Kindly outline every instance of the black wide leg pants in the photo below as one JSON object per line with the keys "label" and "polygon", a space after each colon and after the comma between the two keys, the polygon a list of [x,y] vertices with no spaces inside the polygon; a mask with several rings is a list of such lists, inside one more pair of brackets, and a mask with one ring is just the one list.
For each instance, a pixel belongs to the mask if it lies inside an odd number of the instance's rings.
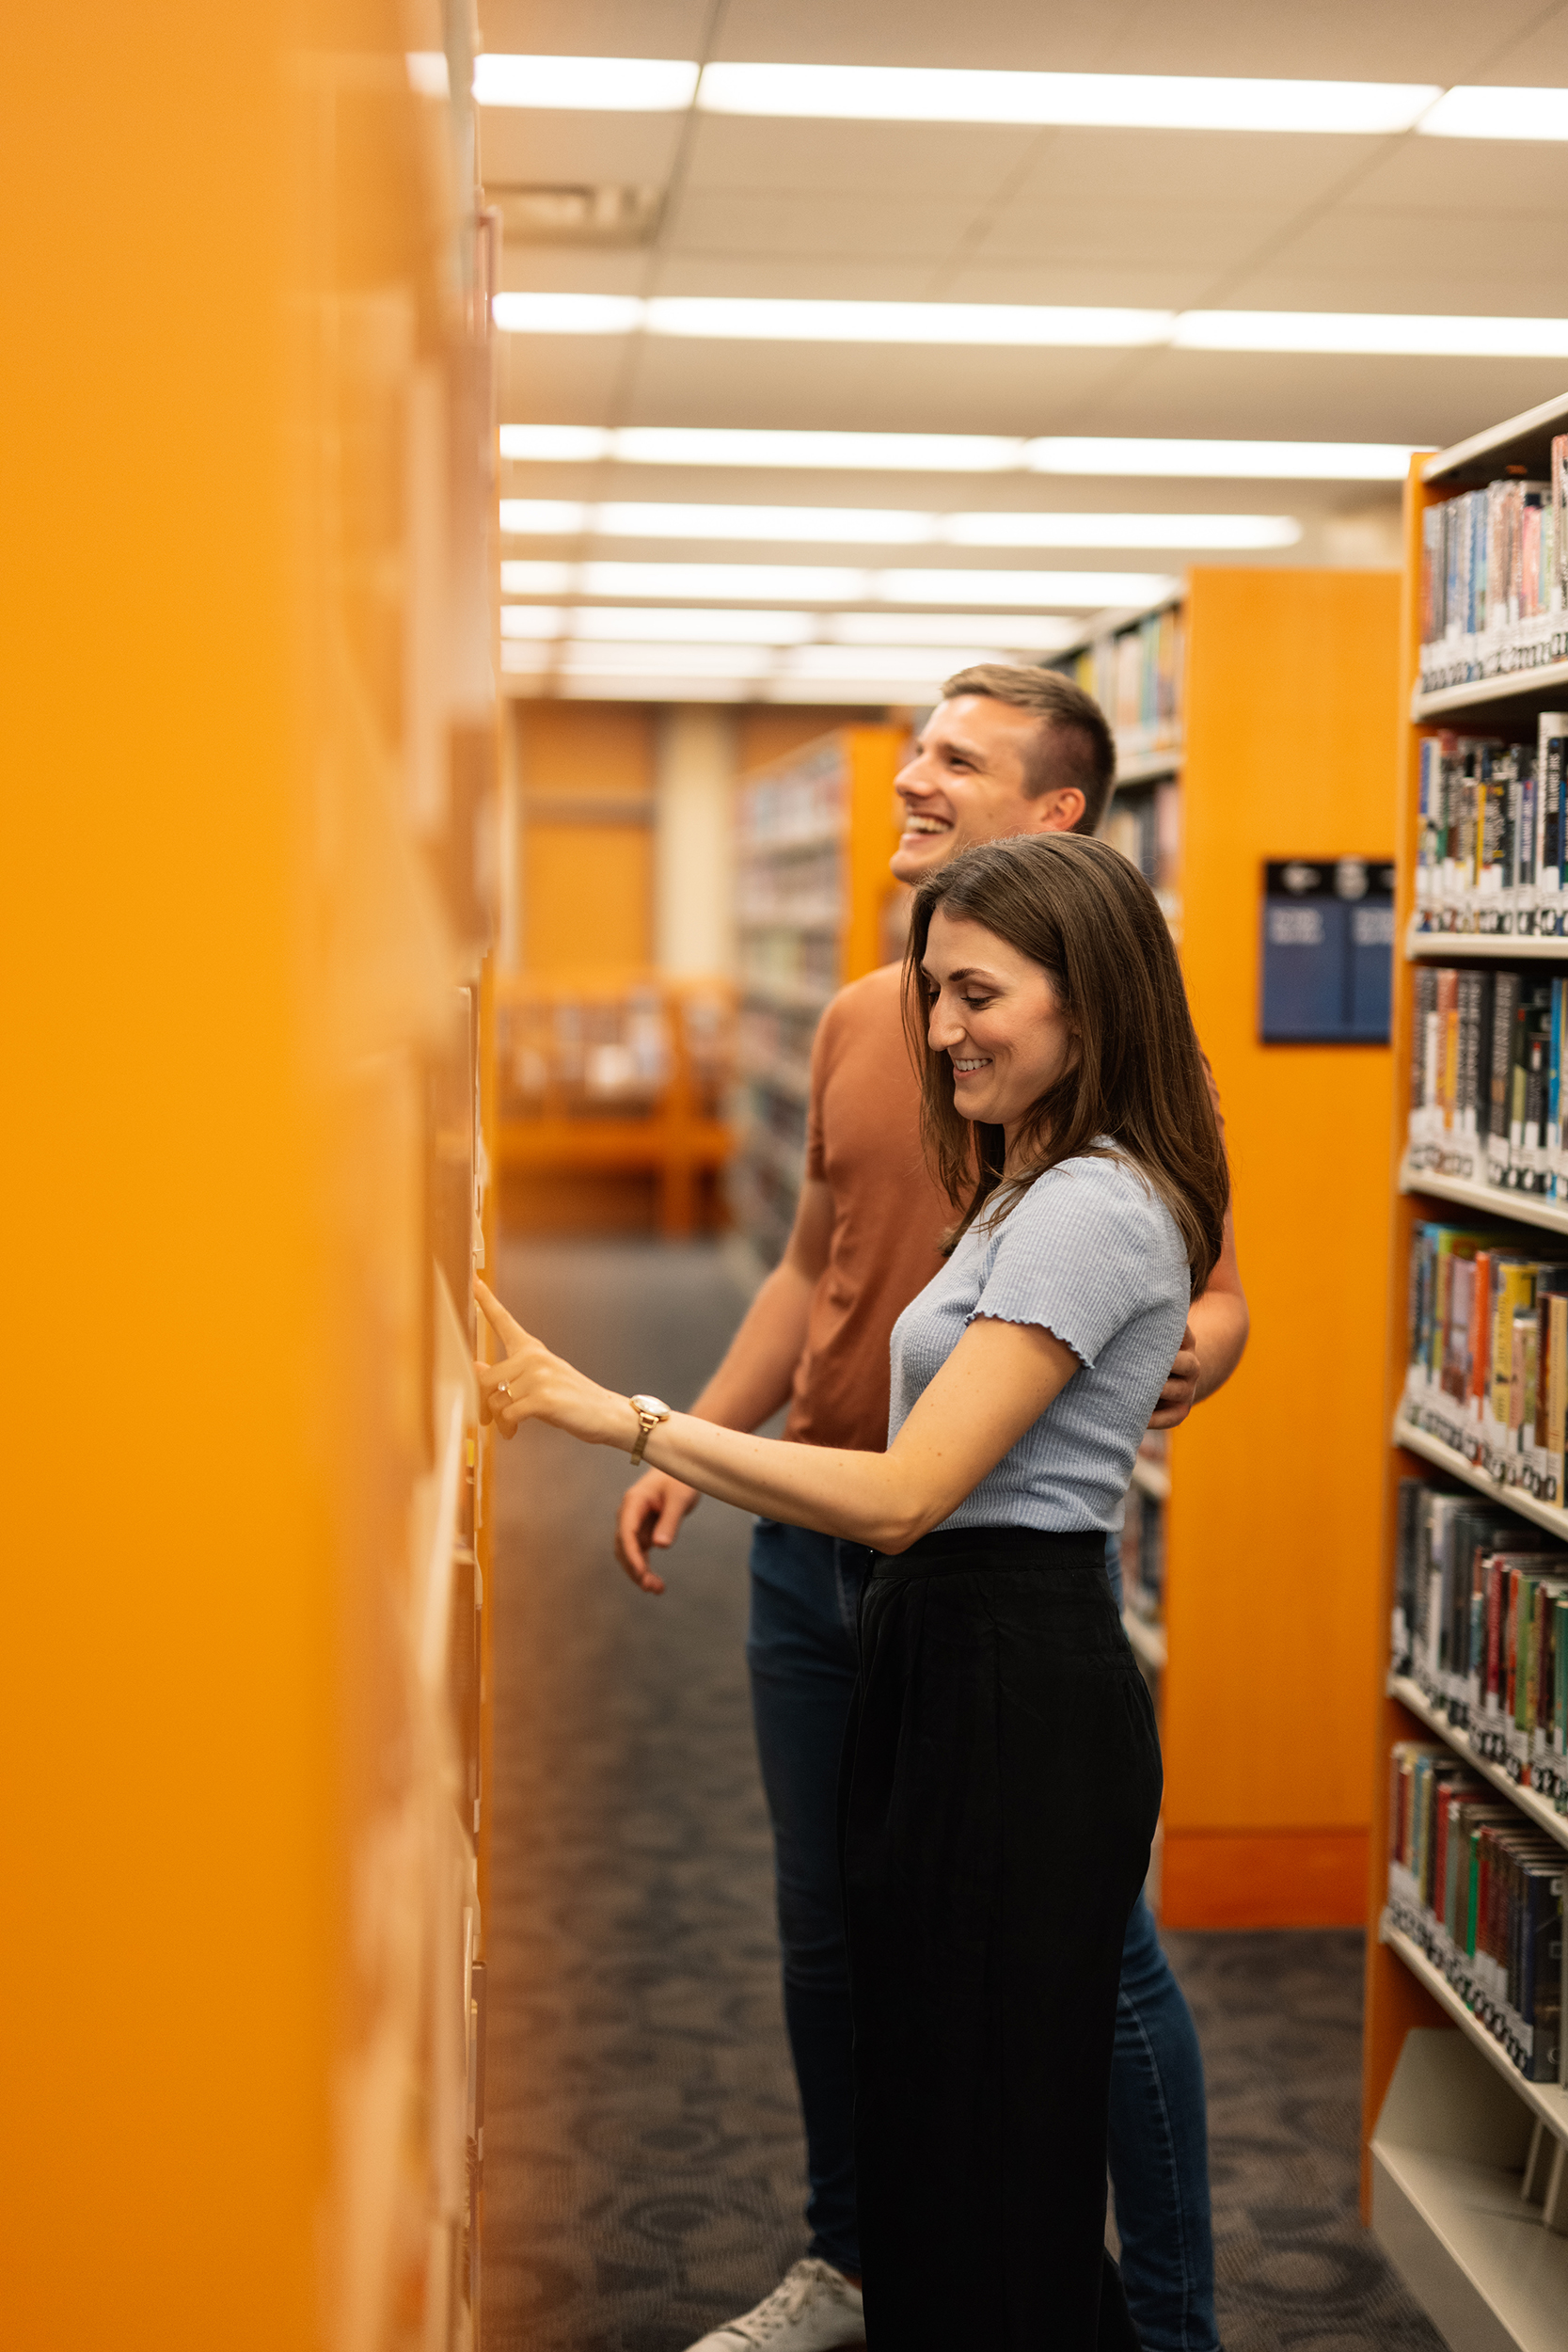
{"label": "black wide leg pants", "polygon": [[1115,2265],[1103,2250],[1108,2092],[1123,1931],[1146,1873],[1163,1773],[1152,1706],[1110,1597],[1101,1535],[1052,1535],[1007,1527],[937,1533],[896,1557],[875,1555],[861,1604],[861,1677],[847,1738],[839,1803],[855,2034],[856,2166],[868,2352],[1118,2352],[1137,2344]]}

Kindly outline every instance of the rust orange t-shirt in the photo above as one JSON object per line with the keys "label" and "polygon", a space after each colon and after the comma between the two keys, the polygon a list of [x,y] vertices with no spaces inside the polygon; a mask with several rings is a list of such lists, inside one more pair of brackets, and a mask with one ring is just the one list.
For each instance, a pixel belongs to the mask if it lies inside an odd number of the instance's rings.
{"label": "rust orange t-shirt", "polygon": [[821,1018],[813,1050],[808,1114],[806,1174],[831,1186],[833,1211],[829,1260],[812,1298],[805,1347],[797,1370],[784,1436],[798,1441],[879,1452],[887,1446],[891,1333],[898,1315],[941,1267],[941,1239],[959,1214],[927,1166],[919,1133],[920,1089],[905,1040],[901,1016],[902,966],[891,963],[848,985],[835,996]]}

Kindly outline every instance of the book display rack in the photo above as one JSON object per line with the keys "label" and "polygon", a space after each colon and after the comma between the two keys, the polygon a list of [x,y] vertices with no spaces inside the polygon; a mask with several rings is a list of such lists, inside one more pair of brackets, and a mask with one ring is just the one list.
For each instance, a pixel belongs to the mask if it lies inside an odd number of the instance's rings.
{"label": "book display rack", "polygon": [[[1364,1911],[1369,1740],[1351,1692],[1366,1639],[1357,1613],[1375,1576],[1380,1446],[1356,1415],[1375,1416],[1382,1369],[1374,1334],[1352,1345],[1329,1384],[1301,1378],[1319,1345],[1323,1303],[1300,1244],[1323,1220],[1320,1178],[1293,1138],[1387,1116],[1393,1059],[1381,1043],[1263,1043],[1261,944],[1266,867],[1282,859],[1389,858],[1386,783],[1397,687],[1397,585],[1384,573],[1197,566],[1176,596],[1096,632],[1053,660],[1102,702],[1117,736],[1118,787],[1103,830],[1147,874],[1178,940],[1196,1026],[1216,1075],[1231,1157],[1240,1263],[1254,1318],[1248,1352],[1232,1382],[1177,1430],[1145,1443],[1127,1506],[1124,1551],[1128,1633],[1157,1683],[1166,1775],[1159,1902],[1169,1926],[1348,1925]],[[1334,1256],[1345,1281],[1377,1290],[1384,1280],[1386,1201],[1381,1172],[1351,1164],[1337,1171]],[[1292,1590],[1317,1594],[1320,1626],[1334,1659],[1313,1687],[1259,1685],[1255,1645],[1288,1655]],[[1331,1495],[1322,1493],[1313,1466],[1330,1454],[1339,1466]],[[1314,1498],[1315,1511],[1280,1508],[1281,1494]],[[1275,1400],[1288,1392],[1299,1402],[1282,1422]]]}
{"label": "book display rack", "polygon": [[1538,2352],[1568,2344],[1568,2079],[1563,2071],[1563,1889],[1568,1871],[1568,1543],[1563,1423],[1568,1393],[1568,1170],[1560,1171],[1561,1042],[1568,969],[1563,876],[1568,625],[1563,497],[1568,397],[1413,466],[1407,495],[1402,669],[1410,698],[1401,759],[1398,914],[1404,948],[1395,975],[1395,1214],[1389,1327],[1389,1416],[1367,1994],[1364,2202],[1376,2233],[1450,2344]]}
{"label": "book display rack", "polygon": [[803,1171],[811,1045],[818,1017],[835,992],[901,951],[895,921],[902,894],[888,873],[898,834],[893,785],[909,737],[892,723],[844,726],[741,778],[736,805],[736,900],[741,1000],[736,1062],[737,1134],[728,1179],[731,1209],[741,1233],[765,1267],[776,1263],[788,1239]]}

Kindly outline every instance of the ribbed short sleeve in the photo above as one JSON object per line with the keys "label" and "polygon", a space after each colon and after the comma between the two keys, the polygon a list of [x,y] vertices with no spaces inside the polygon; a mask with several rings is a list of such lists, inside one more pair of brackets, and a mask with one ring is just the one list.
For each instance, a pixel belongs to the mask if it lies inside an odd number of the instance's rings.
{"label": "ribbed short sleeve", "polygon": [[1073,1350],[1085,1367],[1093,1367],[1107,1343],[1148,1302],[1148,1264],[1151,1254],[1166,1255],[1168,1216],[1140,1174],[1111,1159],[1079,1158],[1039,1177],[995,1229],[993,1252],[969,1322],[983,1318],[1039,1326]]}

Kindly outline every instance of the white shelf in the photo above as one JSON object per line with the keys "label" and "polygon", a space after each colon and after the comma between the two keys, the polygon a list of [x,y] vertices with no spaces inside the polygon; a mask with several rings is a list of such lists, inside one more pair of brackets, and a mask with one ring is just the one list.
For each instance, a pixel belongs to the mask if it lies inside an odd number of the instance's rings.
{"label": "white shelf", "polygon": [[1414,1170],[1402,1162],[1399,1178],[1400,1191],[1410,1196],[1418,1194],[1481,1210],[1491,1217],[1528,1224],[1555,1232],[1568,1234],[1568,1204],[1427,1170]]}
{"label": "white shelf", "polygon": [[1568,961],[1568,937],[1551,937],[1497,935],[1458,932],[1418,932],[1412,929],[1405,934],[1404,954],[1408,961],[1441,961],[1452,958]]}
{"label": "white shelf", "polygon": [[1132,1477],[1132,1486],[1159,1502],[1168,1502],[1171,1489],[1170,1475],[1167,1468],[1140,1454],[1135,1457]]}
{"label": "white shelf", "polygon": [[1568,690],[1568,660],[1562,660],[1423,693],[1418,691],[1412,696],[1411,714],[1414,723],[1424,723],[1449,714],[1508,702],[1539,701],[1544,704]]}
{"label": "white shelf", "polygon": [[1413,2029],[1406,2037],[1371,2144],[1373,2233],[1453,2352],[1560,2352],[1568,2339],[1568,2240],[1544,2226],[1543,2211],[1522,2196],[1533,2126],[1531,2115],[1463,2033],[1443,2027]]}
{"label": "white shelf", "polygon": [[1116,788],[1142,784],[1178,774],[1183,765],[1184,754],[1180,745],[1155,751],[1130,753],[1124,757],[1118,750],[1116,778]]}
{"label": "white shelf", "polygon": [[770,860],[818,849],[842,845],[845,835],[842,820],[806,832],[763,837],[755,836],[744,839],[737,844],[736,856],[739,864],[753,860]]}
{"label": "white shelf", "polygon": [[1559,2139],[1568,2140],[1568,2094],[1560,2085],[1530,2082],[1513,2064],[1502,2046],[1465,2005],[1439,1970],[1385,1912],[1379,1922],[1379,1940],[1388,1947],[1482,2053],[1531,2110]]}
{"label": "white shelf", "polygon": [[1477,1755],[1465,1731],[1454,1725],[1427,1697],[1413,1678],[1390,1674],[1386,1685],[1387,1694],[1422,1721],[1462,1756],[1469,1768],[1506,1795],[1532,1823],[1560,1843],[1568,1846],[1568,1820],[1539,1793],[1513,1782],[1503,1768]]}
{"label": "white shelf", "polygon": [[822,1013],[836,993],[836,988],[803,982],[793,982],[743,972],[740,982],[741,996],[782,1009]]}
{"label": "white shelf", "polygon": [[1520,440],[1550,436],[1557,429],[1568,429],[1568,395],[1560,395],[1431,456],[1421,468],[1422,482],[1437,482],[1470,466],[1499,457]]}
{"label": "white shelf", "polygon": [[1460,1452],[1397,1416],[1393,1427],[1393,1443],[1425,1458],[1494,1501],[1568,1541],[1568,1511],[1538,1502],[1522,1488],[1510,1486],[1466,1460]]}
{"label": "white shelf", "polygon": [[1123,1611],[1122,1624],[1131,1646],[1138,1657],[1156,1671],[1164,1671],[1167,1660],[1166,1644],[1163,1628],[1153,1625],[1131,1613]]}

